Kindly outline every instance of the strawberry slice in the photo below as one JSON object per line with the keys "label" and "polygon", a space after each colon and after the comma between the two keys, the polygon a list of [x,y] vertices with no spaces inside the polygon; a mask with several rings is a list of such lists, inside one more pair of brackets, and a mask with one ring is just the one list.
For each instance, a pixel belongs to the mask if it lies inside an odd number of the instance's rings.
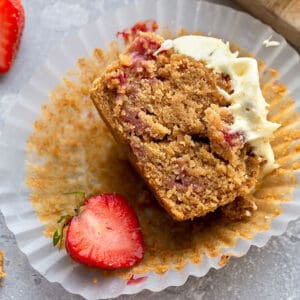
{"label": "strawberry slice", "polygon": [[83,206],[81,207],[79,215],[72,218],[69,224],[66,236],[66,248],[69,254],[74,260],[87,266],[98,267],[108,269],[113,269],[133,266],[142,260],[144,255],[144,245],[142,235],[137,218],[133,210],[122,196],[115,194],[102,194],[91,198],[85,201]]}
{"label": "strawberry slice", "polygon": [[0,0],[0,73],[4,73],[8,71],[12,64],[18,50],[24,26],[25,18],[24,10],[20,0]]}

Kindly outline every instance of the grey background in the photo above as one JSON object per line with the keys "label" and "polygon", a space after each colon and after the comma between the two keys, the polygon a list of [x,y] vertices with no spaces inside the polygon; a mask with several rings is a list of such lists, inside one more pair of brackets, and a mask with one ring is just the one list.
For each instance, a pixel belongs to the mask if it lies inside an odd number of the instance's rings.
{"label": "grey background", "polygon": [[[290,224],[286,233],[280,237],[273,237],[263,249],[252,247],[246,257],[238,259],[232,259],[229,265],[218,271],[212,270],[203,278],[189,278],[185,285],[176,288],[171,287],[159,293],[153,293],[146,291],[134,296],[122,296],[118,299],[227,299],[300,299],[300,219]],[[26,13],[26,25],[20,51],[12,70],[6,76],[0,76],[0,130],[3,123],[3,119],[14,101],[16,93],[26,82],[36,68],[44,62],[49,51],[61,42],[63,38],[87,22],[95,19],[101,14],[105,12],[112,2],[116,6],[120,5],[118,0],[23,0]],[[31,267],[26,258],[18,249],[15,238],[5,225],[4,218],[0,212],[0,249],[5,250],[5,269],[7,276],[0,288],[0,300],[12,299],[35,300],[78,300],[83,298],[69,293],[56,283],[50,283]],[[211,1],[238,8],[231,1]]]}

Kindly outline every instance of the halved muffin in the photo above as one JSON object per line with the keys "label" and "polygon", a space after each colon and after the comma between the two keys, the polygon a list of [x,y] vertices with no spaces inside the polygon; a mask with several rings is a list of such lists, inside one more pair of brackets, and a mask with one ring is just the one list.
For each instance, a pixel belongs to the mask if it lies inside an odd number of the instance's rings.
{"label": "halved muffin", "polygon": [[[236,116],[232,108],[234,103],[232,99],[236,94],[231,76],[212,67],[203,59],[197,59],[188,54],[182,53],[167,41],[157,35],[150,33],[141,33],[118,58],[94,83],[91,96],[97,109],[119,143],[125,149],[129,159],[146,182],[158,201],[175,220],[181,221],[202,216],[237,199],[247,197],[256,183],[262,166],[270,164],[267,157],[263,157],[264,151],[258,151],[256,145],[259,141],[269,147],[267,137],[258,134],[258,138],[250,139],[248,133],[242,128],[236,128]],[[220,59],[218,44],[210,56],[216,55],[216,59]],[[253,108],[249,105],[245,108],[253,112]],[[247,73],[248,69],[236,71]],[[260,120],[256,120],[258,128]]]}

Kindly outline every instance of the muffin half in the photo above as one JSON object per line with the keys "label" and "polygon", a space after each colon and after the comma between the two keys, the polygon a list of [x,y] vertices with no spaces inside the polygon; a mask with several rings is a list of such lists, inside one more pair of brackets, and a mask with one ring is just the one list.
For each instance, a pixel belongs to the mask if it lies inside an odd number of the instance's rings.
{"label": "muffin half", "polygon": [[129,159],[144,179],[160,203],[175,220],[181,221],[202,216],[238,199],[247,198],[257,182],[260,174],[272,171],[275,167],[273,154],[268,138],[279,125],[266,120],[266,104],[261,94],[256,60],[249,58],[237,58],[237,54],[230,52],[229,46],[217,39],[195,36],[186,36],[170,41],[150,33],[141,33],[106,71],[94,83],[91,96],[97,109],[119,143],[125,149]]}

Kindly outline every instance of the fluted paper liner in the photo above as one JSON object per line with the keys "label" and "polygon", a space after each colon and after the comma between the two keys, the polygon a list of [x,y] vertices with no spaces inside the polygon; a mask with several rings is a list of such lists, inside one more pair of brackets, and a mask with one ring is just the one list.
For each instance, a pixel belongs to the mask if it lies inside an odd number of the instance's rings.
{"label": "fluted paper liner", "polygon": [[[20,248],[28,257],[30,264],[49,280],[58,282],[71,292],[80,294],[88,299],[109,298],[124,294],[132,294],[145,289],[159,291],[169,286],[183,285],[189,275],[203,276],[212,268],[219,268],[226,264],[228,257],[245,255],[251,245],[264,246],[272,235],[278,235],[284,232],[289,222],[300,215],[299,188],[296,189],[299,164],[299,138],[300,134],[298,116],[300,108],[291,98],[300,99],[300,85],[298,77],[300,62],[299,57],[283,38],[258,21],[243,13],[221,6],[205,2],[156,0],[158,1],[139,1],[103,16],[96,22],[86,26],[56,49],[45,64],[21,91],[19,100],[7,119],[1,140],[0,183],[1,208],[9,228],[15,234]],[[248,221],[230,222],[215,218],[207,227],[208,221],[185,222],[177,224],[157,205],[150,198],[139,178],[130,167],[95,110],[89,97],[89,89],[93,80],[118,53],[116,43],[108,48],[117,31],[130,26],[137,20],[155,19],[162,30],[168,29],[174,32],[183,27],[189,32],[199,31],[207,35],[213,35],[234,42],[264,61],[266,65],[261,64],[261,76],[263,93],[270,105],[269,119],[283,125],[273,136],[271,141],[279,168],[262,181],[255,195],[258,209]],[[103,274],[99,270],[89,269],[71,261],[64,251],[59,251],[52,246],[51,235],[55,229],[55,222],[60,215],[71,211],[78,200],[77,196],[67,196],[62,193],[81,189],[90,194],[101,192],[120,192],[130,199],[139,217],[147,248],[145,258],[141,264],[131,269]],[[281,44],[275,48],[264,48],[261,42],[271,35]],[[79,57],[86,57],[79,60],[74,71],[75,63]],[[27,178],[28,189],[25,182],[26,172]],[[103,48],[104,52],[93,48]],[[289,93],[286,88],[281,82],[287,85]]]}

